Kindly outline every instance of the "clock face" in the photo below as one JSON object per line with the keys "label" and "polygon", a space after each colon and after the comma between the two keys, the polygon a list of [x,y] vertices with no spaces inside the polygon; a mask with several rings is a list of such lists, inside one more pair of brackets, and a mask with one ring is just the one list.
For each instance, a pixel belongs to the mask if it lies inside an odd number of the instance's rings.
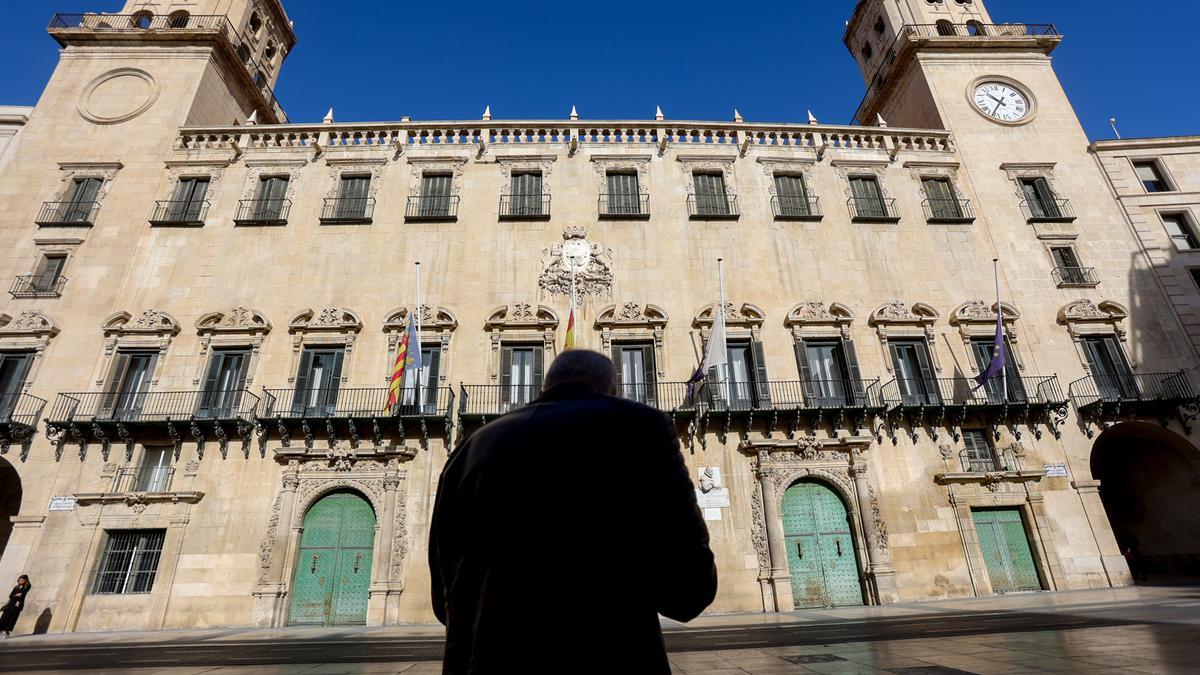
{"label": "clock face", "polygon": [[988,117],[992,119],[1004,122],[1017,122],[1026,118],[1030,112],[1030,104],[1026,96],[1014,87],[1006,84],[995,82],[987,82],[978,86],[974,91],[973,101],[978,110]]}

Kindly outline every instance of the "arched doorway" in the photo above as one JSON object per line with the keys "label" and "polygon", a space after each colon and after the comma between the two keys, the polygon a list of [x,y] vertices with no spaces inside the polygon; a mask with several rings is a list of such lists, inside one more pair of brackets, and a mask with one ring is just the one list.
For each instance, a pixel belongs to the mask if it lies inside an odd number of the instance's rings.
{"label": "arched doorway", "polygon": [[370,503],[357,492],[340,491],[328,494],[315,503],[305,515],[292,588],[292,600],[288,623],[292,625],[360,625],[366,623],[371,574],[376,517]]}
{"label": "arched doorway", "polygon": [[18,471],[6,460],[0,458],[0,557],[2,557],[12,531],[11,517],[19,514],[22,498],[22,489]]}
{"label": "arched doorway", "polygon": [[1094,478],[1100,482],[1100,496],[1119,547],[1129,563],[1135,579],[1200,576],[1200,523],[1194,516],[1200,509],[1200,453],[1184,438],[1160,426],[1147,423],[1123,423],[1106,430],[1095,442],[1091,457],[1091,470]]}
{"label": "arched doorway", "polygon": [[795,608],[858,605],[863,604],[861,577],[848,512],[843,500],[832,490],[821,482],[805,480],[793,484],[783,495],[781,513]]}

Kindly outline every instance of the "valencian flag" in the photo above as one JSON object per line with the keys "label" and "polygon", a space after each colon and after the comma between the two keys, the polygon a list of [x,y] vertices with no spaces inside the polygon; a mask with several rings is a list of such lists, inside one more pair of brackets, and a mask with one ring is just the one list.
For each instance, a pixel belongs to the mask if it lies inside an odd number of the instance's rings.
{"label": "valencian flag", "polygon": [[401,391],[408,358],[410,334],[413,322],[413,317],[411,312],[408,317],[409,326],[401,337],[392,371],[390,377],[387,402],[385,412],[391,413],[399,403]]}
{"label": "valencian flag", "polygon": [[565,340],[564,350],[570,350],[575,348],[575,321],[574,310],[572,307],[569,317]]}

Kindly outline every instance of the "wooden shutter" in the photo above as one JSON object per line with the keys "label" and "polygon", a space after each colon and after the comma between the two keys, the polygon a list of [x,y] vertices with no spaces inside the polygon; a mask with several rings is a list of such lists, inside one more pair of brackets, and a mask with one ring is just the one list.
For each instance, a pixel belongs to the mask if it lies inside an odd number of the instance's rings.
{"label": "wooden shutter", "polygon": [[751,352],[752,366],[754,371],[755,389],[757,393],[757,403],[759,408],[769,408],[771,403],[771,397],[764,350],[762,342],[758,340],[751,340]]}
{"label": "wooden shutter", "polygon": [[940,395],[938,391],[938,384],[931,363],[928,345],[922,340],[914,344],[923,383],[925,387],[925,403],[930,404],[936,404],[940,402]]}
{"label": "wooden shutter", "polygon": [[303,414],[305,408],[309,399],[309,390],[311,379],[314,353],[312,349],[306,348],[302,352],[293,395],[293,414]]}
{"label": "wooden shutter", "polygon": [[86,221],[90,216],[100,188],[103,182],[100,178],[89,177],[76,180],[65,212],[67,216],[63,219],[68,222]]}
{"label": "wooden shutter", "polygon": [[729,213],[729,206],[726,195],[726,191],[723,173],[694,173],[693,178],[696,195],[698,213],[704,215],[720,215]]}
{"label": "wooden shutter", "polygon": [[803,176],[776,174],[774,178],[779,204],[779,211],[781,215],[791,216],[800,215],[808,215],[810,211],[807,196],[807,190]]}
{"label": "wooden shutter", "polygon": [[953,191],[949,180],[942,178],[927,178],[922,181],[929,204],[931,214],[937,218],[958,217],[960,214],[956,196]]}
{"label": "wooden shutter", "polygon": [[618,394],[620,396],[624,396],[623,354],[623,345],[614,343],[612,347],[612,358],[616,370]]}
{"label": "wooden shutter", "polygon": [[858,176],[850,178],[852,191],[858,215],[864,217],[881,217],[885,215],[880,188],[875,178],[871,177]]}
{"label": "wooden shutter", "polygon": [[115,407],[118,398],[120,394],[119,387],[129,367],[130,356],[129,352],[118,351],[114,357],[110,371],[104,386],[104,394],[100,413],[101,417],[109,417],[111,412]]}
{"label": "wooden shutter", "polygon": [[964,430],[963,435],[963,440],[966,447],[968,459],[970,460],[970,469],[975,470],[982,468],[980,464],[993,466],[985,468],[994,468],[994,460],[991,447],[987,440],[985,432],[977,430]]}
{"label": "wooden shutter", "polygon": [[818,394],[811,377],[811,367],[808,359],[807,348],[807,344],[803,338],[796,337],[794,348],[798,371],[805,402],[812,401]]}
{"label": "wooden shutter", "polygon": [[500,398],[501,402],[506,404],[511,402],[513,346],[501,346],[500,378],[501,386]]}
{"label": "wooden shutter", "polygon": [[202,395],[200,409],[201,416],[211,416],[213,409],[219,405],[223,398],[223,393],[220,389],[220,376],[224,369],[228,354],[223,351],[214,351],[211,357]]}
{"label": "wooden shutter", "polygon": [[427,358],[423,358],[424,364],[428,371],[426,386],[431,390],[435,390],[438,386],[440,375],[440,370],[441,350],[440,346],[431,346],[427,355]]}
{"label": "wooden shutter", "polygon": [[525,400],[530,401],[539,396],[542,389],[544,373],[543,372],[543,366],[544,348],[539,345],[532,350],[533,354],[533,378],[531,390]]}
{"label": "wooden shutter", "polygon": [[43,257],[39,264],[38,269],[34,277],[34,289],[40,291],[48,291],[53,290],[60,276],[67,257],[60,255],[48,255]]}
{"label": "wooden shutter", "polygon": [[448,215],[452,176],[448,174],[426,174],[422,176],[420,215],[427,216]]}
{"label": "wooden shutter", "polygon": [[323,397],[326,409],[328,414],[333,414],[337,411],[338,395],[339,395],[341,374],[345,353],[343,349],[337,349],[333,354],[333,364],[331,370],[331,377],[327,380],[328,384],[323,392]]}
{"label": "wooden shutter", "polygon": [[864,384],[854,344],[851,339],[842,339],[841,344],[846,376],[849,381],[848,391],[852,392],[853,400],[849,401],[850,405],[864,407],[868,405]]}
{"label": "wooden shutter", "polygon": [[644,374],[643,378],[645,389],[645,401],[647,405],[657,406],[657,376],[654,346],[651,344],[642,346]]}

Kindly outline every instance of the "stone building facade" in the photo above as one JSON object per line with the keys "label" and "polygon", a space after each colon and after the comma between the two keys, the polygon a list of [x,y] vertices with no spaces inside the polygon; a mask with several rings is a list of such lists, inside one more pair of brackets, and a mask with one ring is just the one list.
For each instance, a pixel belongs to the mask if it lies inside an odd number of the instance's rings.
{"label": "stone building facade", "polygon": [[[1154,519],[1194,493],[1195,348],[1179,338],[1181,317],[1138,249],[1140,241],[1110,191],[1047,56],[1062,39],[1051,25],[992,24],[980,1],[871,0],[858,3],[845,37],[870,86],[856,125],[654,120],[482,120],[288,124],[270,91],[296,38],[278,0],[132,1],[117,15],[56,16],[49,31],[65,50],[0,181],[0,271],[16,280],[0,316],[2,577],[30,572],[36,588],[19,628],[73,631],[241,625],[431,622],[425,541],[439,471],[450,449],[479,426],[537,395],[543,369],[562,347],[571,275],[579,286],[578,345],[612,352],[621,365],[623,394],[662,408],[674,418],[705,510],[721,574],[715,613],[1127,585],[1131,579],[1119,538],[1150,571],[1191,572],[1197,544]],[[386,406],[386,378],[411,315],[419,319],[426,369],[398,406]],[[692,400],[684,387],[719,312],[726,322],[731,366]],[[620,447],[577,478],[581,499],[619,499]],[[971,380],[986,363],[1000,313],[1012,358],[1003,380],[977,390]],[[1150,445],[1162,451],[1149,478],[1126,482],[1107,460]],[[717,258],[724,259],[725,297],[719,299]],[[1109,519],[1129,502],[1140,518]],[[1001,259],[999,306],[991,259]],[[418,301],[413,262],[424,271]]]}

